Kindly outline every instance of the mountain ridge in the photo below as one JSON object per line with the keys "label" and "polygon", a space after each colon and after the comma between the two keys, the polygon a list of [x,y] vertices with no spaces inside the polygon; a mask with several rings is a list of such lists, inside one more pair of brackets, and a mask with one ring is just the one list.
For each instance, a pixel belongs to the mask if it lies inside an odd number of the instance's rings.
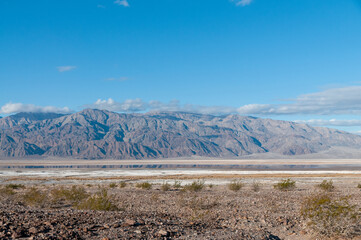
{"label": "mountain ridge", "polygon": [[285,121],[234,115],[217,116],[182,112],[161,112],[133,113],[127,114],[95,109],[85,109],[76,113],[65,115],[44,114],[40,115],[32,114],[19,114],[15,117],[9,116],[0,119],[0,157],[6,157],[21,158],[31,156],[56,157],[68,157],[86,159],[141,159],[190,157],[195,156],[221,158],[236,158],[253,154],[274,153],[290,156],[295,155],[318,153],[334,147],[361,148],[361,136],[337,130],[319,127],[313,127],[303,124]]}

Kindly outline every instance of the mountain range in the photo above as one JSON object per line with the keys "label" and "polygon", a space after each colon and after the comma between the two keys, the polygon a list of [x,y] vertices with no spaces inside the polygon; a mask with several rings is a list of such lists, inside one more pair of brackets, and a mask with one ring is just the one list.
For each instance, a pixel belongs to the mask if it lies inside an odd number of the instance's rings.
{"label": "mountain range", "polygon": [[0,118],[0,158],[22,158],[32,156],[50,157],[48,156],[77,158],[84,159],[140,159],[194,157],[237,158],[254,154],[273,153],[287,156],[318,153],[336,147],[343,147],[361,149],[361,136],[338,130],[312,126],[292,122],[235,115],[216,116],[181,112],[158,112],[125,114],[93,109],[86,109],[76,113],[65,115],[53,113],[22,113]]}

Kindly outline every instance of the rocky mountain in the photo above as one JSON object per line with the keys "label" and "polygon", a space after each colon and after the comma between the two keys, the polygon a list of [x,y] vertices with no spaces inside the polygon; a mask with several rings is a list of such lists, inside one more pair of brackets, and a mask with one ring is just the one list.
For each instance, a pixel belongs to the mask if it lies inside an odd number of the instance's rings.
{"label": "rocky mountain", "polygon": [[18,113],[14,115],[13,115],[3,118],[0,117],[0,129],[8,129],[20,124],[29,124],[36,121],[41,121],[41,120],[58,118],[59,117],[64,116],[64,114],[50,113]]}
{"label": "rocky mountain", "polygon": [[136,114],[123,114],[101,110],[87,109],[80,112],[68,115],[46,114],[33,114],[23,113],[0,119],[0,157],[25,157],[34,155],[99,159],[107,158],[118,159],[132,159],[165,158],[199,156],[207,157],[234,158],[256,153],[277,153],[285,155],[297,155],[321,152],[332,147],[340,147],[361,148],[361,136],[356,135],[332,129],[315,127],[291,122],[234,115],[216,116],[177,112]]}

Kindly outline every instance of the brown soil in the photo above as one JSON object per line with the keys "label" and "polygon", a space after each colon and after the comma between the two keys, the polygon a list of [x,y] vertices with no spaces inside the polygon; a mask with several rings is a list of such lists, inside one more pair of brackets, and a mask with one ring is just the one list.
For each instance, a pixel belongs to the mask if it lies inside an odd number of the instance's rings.
{"label": "brown soil", "polygon": [[[101,186],[107,188],[112,203],[117,206],[118,211],[106,211],[78,210],[68,202],[63,200],[55,201],[51,200],[51,189],[60,189],[59,185],[36,185],[47,197],[43,202],[32,206],[27,205],[23,198],[24,193],[30,189],[31,185],[26,185],[25,189],[14,189],[14,194],[4,191],[0,194],[0,239],[6,239],[172,239],[301,239],[316,239],[315,234],[306,224],[305,220],[301,218],[300,213],[301,204],[305,198],[317,190],[312,182],[296,184],[297,188],[291,191],[281,191],[274,189],[272,185],[261,185],[259,192],[253,191],[252,184],[247,184],[238,192],[229,191],[225,185],[206,186],[199,192],[186,191],[172,187],[169,191],[161,191],[161,185],[153,186],[151,190],[137,189],[134,184],[128,182],[126,188],[115,187],[110,189],[109,184]],[[361,192],[355,181],[344,181],[340,179],[336,185],[333,195],[350,195],[350,201],[360,208],[361,204]],[[99,186],[91,185],[82,185],[89,194],[99,191]],[[361,239],[361,225],[359,231],[354,233],[354,239]],[[5,184],[0,188],[5,189]],[[71,187],[65,184],[65,188]]]}

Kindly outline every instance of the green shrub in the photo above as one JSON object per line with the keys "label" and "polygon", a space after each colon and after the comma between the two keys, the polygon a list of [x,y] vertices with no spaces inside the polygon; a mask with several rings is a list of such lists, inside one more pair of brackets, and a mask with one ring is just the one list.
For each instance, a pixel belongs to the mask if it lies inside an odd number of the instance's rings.
{"label": "green shrub", "polygon": [[147,189],[147,190],[152,188],[152,184],[148,182],[145,182],[141,183],[137,183],[136,186],[137,188],[146,189]]}
{"label": "green shrub", "polygon": [[253,182],[252,185],[252,190],[255,192],[259,192],[261,188],[261,184],[257,182]]}
{"label": "green shrub", "polygon": [[319,188],[325,191],[329,191],[329,192],[331,191],[335,188],[333,184],[333,181],[332,180],[326,181],[328,180],[324,180],[320,183],[321,184],[315,185]]}
{"label": "green shrub", "polygon": [[214,186],[214,184],[209,184],[208,186],[211,190]]}
{"label": "green shrub", "polygon": [[182,188],[181,181],[179,181],[175,180],[173,186],[176,190],[177,189]]}
{"label": "green shrub", "polygon": [[54,189],[51,191],[52,199],[53,202],[58,202],[62,200],[68,201],[74,205],[78,204],[82,201],[89,197],[89,195],[86,191],[84,187],[80,186],[76,186],[74,185],[69,189],[65,189],[67,188],[62,187],[58,189]]}
{"label": "green shrub", "polygon": [[22,184],[7,184],[5,187],[5,188],[10,189],[15,189],[13,190],[19,189],[23,189],[26,187]]}
{"label": "green shrub", "polygon": [[306,198],[302,205],[301,212],[301,216],[306,220],[309,227],[313,230],[320,235],[323,235],[329,237],[341,236],[346,237],[352,237],[356,235],[358,231],[360,215],[357,211],[356,206],[351,204],[349,201],[350,196],[335,197],[329,193],[316,193]]}
{"label": "green shrub", "polygon": [[360,182],[357,186],[357,188],[361,189],[361,184]]}
{"label": "green shrub", "polygon": [[190,191],[196,192],[200,191],[204,188],[205,182],[204,180],[196,180],[198,181],[194,181],[190,184],[185,185],[184,189]]}
{"label": "green shrub", "polygon": [[119,183],[119,187],[122,188],[126,187],[127,183],[126,185],[126,182],[122,181]]}
{"label": "green shrub", "polygon": [[164,191],[169,191],[171,189],[171,185],[167,182],[163,183],[161,186],[161,190]]}
{"label": "green shrub", "polygon": [[36,188],[34,186],[24,193],[23,197],[23,201],[28,205],[37,205],[42,206],[45,204],[47,197],[47,195]]}
{"label": "green shrub", "polygon": [[3,196],[11,196],[16,194],[16,193],[13,189],[4,187],[2,188],[0,188],[0,195]]}
{"label": "green shrub", "polygon": [[81,209],[91,210],[106,211],[114,211],[119,210],[112,202],[110,196],[109,198],[107,190],[103,188],[98,192],[80,203],[76,205],[76,208]]}
{"label": "green shrub", "polygon": [[294,181],[290,179],[285,179],[287,180],[282,180],[279,182],[275,184],[274,183],[274,188],[282,191],[287,191],[295,189],[296,185],[295,186],[295,181]]}
{"label": "green shrub", "polygon": [[243,186],[243,185],[240,180],[236,180],[236,179],[234,180],[230,183],[227,185],[229,190],[235,191],[239,191]]}
{"label": "green shrub", "polygon": [[116,188],[117,186],[117,184],[115,183],[110,183],[109,186],[111,188]]}

